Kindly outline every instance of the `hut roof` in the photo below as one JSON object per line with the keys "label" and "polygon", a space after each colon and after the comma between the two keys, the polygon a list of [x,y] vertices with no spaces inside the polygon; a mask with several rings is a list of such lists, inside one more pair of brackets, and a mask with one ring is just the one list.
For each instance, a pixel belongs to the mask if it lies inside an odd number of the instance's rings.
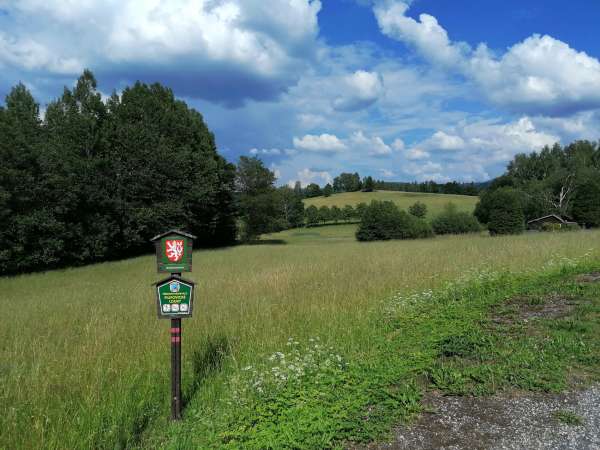
{"label": "hut roof", "polygon": [[554,214],[551,214],[538,218],[530,220],[527,222],[528,224],[537,222],[542,221],[549,218],[554,218],[564,224],[569,223],[568,221],[558,215]]}

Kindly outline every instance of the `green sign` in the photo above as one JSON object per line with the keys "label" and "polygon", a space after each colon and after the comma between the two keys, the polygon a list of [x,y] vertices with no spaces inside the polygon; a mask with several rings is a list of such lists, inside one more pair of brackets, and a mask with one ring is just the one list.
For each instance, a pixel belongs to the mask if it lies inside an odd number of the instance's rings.
{"label": "green sign", "polygon": [[156,244],[157,272],[167,272],[171,273],[192,272],[192,254],[193,240],[194,236],[177,230],[172,231],[156,236],[152,241]]}
{"label": "green sign", "polygon": [[192,315],[194,282],[173,277],[162,281],[156,284],[158,314],[159,318],[188,317]]}

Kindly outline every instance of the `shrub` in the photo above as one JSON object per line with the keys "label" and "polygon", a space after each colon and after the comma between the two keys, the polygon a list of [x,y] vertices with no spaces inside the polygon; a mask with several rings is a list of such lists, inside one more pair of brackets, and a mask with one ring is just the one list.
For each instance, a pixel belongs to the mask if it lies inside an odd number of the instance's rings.
{"label": "shrub", "polygon": [[600,183],[594,180],[587,180],[578,187],[577,192],[573,202],[572,211],[573,217],[579,222],[588,227],[596,227],[600,226]]}
{"label": "shrub", "polygon": [[320,207],[318,211],[319,215],[319,222],[320,222],[324,224],[330,220],[331,220],[331,211],[329,207],[324,205]]}
{"label": "shrub", "polygon": [[356,212],[354,208],[350,205],[345,205],[342,210],[343,219],[347,221],[349,221],[356,217]]}
{"label": "shrub", "polygon": [[440,235],[447,234],[463,234],[481,231],[481,227],[476,218],[471,214],[464,212],[457,212],[455,204],[449,203],[445,208],[443,212],[432,221],[432,226],[435,233]]}
{"label": "shrub", "polygon": [[314,205],[311,205],[305,209],[306,226],[311,227],[311,226],[315,226],[318,224],[319,220],[319,212],[318,208]]}
{"label": "shrub", "polygon": [[488,229],[492,235],[519,234],[523,232],[525,227],[525,219],[519,192],[510,188],[503,188],[488,194],[490,202]]}
{"label": "shrub", "polygon": [[559,223],[555,223],[545,222],[547,223],[543,223],[541,227],[541,231],[548,232],[554,232],[561,231],[561,224]]}
{"label": "shrub", "polygon": [[427,207],[424,203],[417,201],[417,202],[410,206],[408,210],[410,214],[418,218],[425,218],[425,217],[427,213]]}
{"label": "shrub", "polygon": [[360,220],[362,217],[368,206],[365,202],[360,202],[362,203],[357,204],[355,210],[355,217]]}
{"label": "shrub", "polygon": [[370,205],[366,208],[362,218],[361,223],[356,233],[357,240],[362,241],[384,240],[395,239],[411,239],[429,237],[433,236],[433,232],[429,224],[399,209],[393,202],[385,201],[372,201]]}

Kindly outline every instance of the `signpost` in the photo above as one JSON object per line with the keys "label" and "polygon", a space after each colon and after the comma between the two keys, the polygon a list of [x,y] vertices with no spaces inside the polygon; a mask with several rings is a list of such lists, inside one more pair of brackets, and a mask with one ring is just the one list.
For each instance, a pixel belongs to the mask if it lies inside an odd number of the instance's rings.
{"label": "signpost", "polygon": [[192,256],[193,240],[196,236],[177,230],[172,230],[154,237],[151,241],[155,244],[157,261],[157,272],[162,273],[166,272],[171,274],[167,278],[155,283],[157,311],[158,318],[171,319],[171,420],[181,420],[181,349],[182,327],[181,318],[192,316],[194,295],[194,282],[181,278],[181,271],[192,271]]}

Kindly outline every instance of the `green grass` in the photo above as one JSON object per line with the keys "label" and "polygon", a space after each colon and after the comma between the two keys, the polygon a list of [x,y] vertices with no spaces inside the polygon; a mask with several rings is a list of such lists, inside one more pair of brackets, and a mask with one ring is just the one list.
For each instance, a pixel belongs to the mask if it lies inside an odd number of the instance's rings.
{"label": "green grass", "polygon": [[427,205],[428,211],[427,217],[433,217],[442,211],[445,205],[451,202],[455,204],[460,211],[472,212],[478,200],[478,196],[471,196],[443,194],[416,193],[392,191],[375,191],[373,192],[355,192],[334,194],[329,197],[321,197],[309,198],[304,200],[305,206],[314,205],[318,207],[325,205],[330,207],[334,205],[341,207],[348,205],[354,206],[362,202],[369,204],[372,200],[387,201],[392,201],[402,209],[406,209],[417,201],[419,201]]}
{"label": "green grass", "polygon": [[[562,278],[567,272],[556,272],[539,280],[532,274],[471,283],[457,298],[444,285],[470,271],[484,269],[496,272],[539,270],[546,263],[590,253],[593,260],[600,260],[600,232],[525,235],[516,237],[452,236],[429,240],[359,243],[352,238],[353,225],[287,231],[270,237],[264,244],[195,252],[192,279],[199,283],[193,318],[183,322],[185,420],[179,425],[169,425],[169,322],[157,320],[151,283],[158,279],[153,256],[74,269],[0,279],[0,334],[3,344],[0,348],[0,448],[122,448],[126,447],[213,448],[308,448],[335,446],[346,440],[367,440],[383,434],[392,422],[417,412],[420,393],[429,384],[451,392],[486,393],[502,385],[544,390],[563,388],[570,369],[597,367],[598,299],[597,284],[583,288]],[[595,303],[581,304],[570,321],[544,323],[551,340],[537,340],[527,335],[512,346],[506,336],[520,336],[511,329],[493,331],[491,343],[481,337],[487,308],[511,294],[564,288]],[[265,375],[265,393],[248,392],[248,382],[275,367],[265,357],[278,351],[295,354],[287,344],[289,337],[311,376],[281,387]],[[442,289],[433,304],[410,302],[406,309],[382,300],[430,289]],[[318,337],[327,352],[318,353],[309,339]],[[339,354],[343,367],[330,364]]]}
{"label": "green grass", "polygon": [[577,414],[571,411],[567,410],[559,410],[554,412],[554,416],[556,420],[563,424],[573,426],[578,426],[583,424],[584,422],[583,418]]}

